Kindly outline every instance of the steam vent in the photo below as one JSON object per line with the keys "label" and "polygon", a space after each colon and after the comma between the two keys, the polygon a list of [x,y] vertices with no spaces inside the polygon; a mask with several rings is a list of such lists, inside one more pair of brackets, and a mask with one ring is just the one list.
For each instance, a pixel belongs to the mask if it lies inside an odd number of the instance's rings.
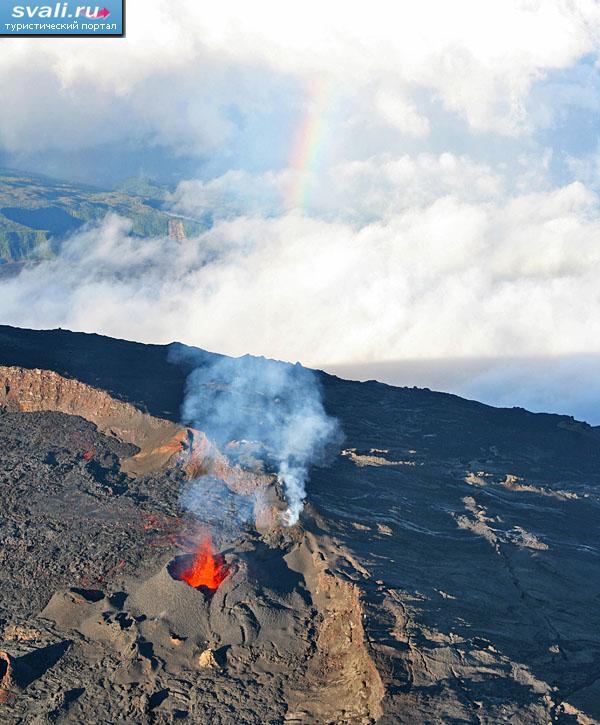
{"label": "steam vent", "polygon": [[[145,345],[61,330],[35,331],[0,326],[0,560],[0,723],[221,723],[596,723],[600,722],[600,431],[572,418],[491,407],[428,390],[355,382],[262,359],[233,359],[180,345]],[[319,461],[298,462],[302,447],[288,429],[287,445],[297,453],[284,464],[271,453],[276,441],[263,424],[286,426],[286,386],[310,384],[323,396],[319,435],[328,442]],[[222,435],[223,410],[233,411],[253,434]],[[265,414],[266,379],[285,381],[274,409]],[[172,219],[168,235],[179,239],[184,227]],[[183,400],[193,413],[181,422]],[[249,369],[257,395],[248,394]]]}

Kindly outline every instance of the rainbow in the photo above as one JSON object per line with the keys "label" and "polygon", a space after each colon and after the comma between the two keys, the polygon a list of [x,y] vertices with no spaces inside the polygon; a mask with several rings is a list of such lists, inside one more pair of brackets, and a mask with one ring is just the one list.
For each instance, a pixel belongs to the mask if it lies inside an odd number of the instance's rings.
{"label": "rainbow", "polygon": [[309,88],[309,96],[305,115],[295,135],[292,152],[289,162],[292,176],[286,199],[288,209],[307,210],[310,200],[311,180],[319,167],[334,112],[337,104],[331,81],[320,79],[312,82]]}

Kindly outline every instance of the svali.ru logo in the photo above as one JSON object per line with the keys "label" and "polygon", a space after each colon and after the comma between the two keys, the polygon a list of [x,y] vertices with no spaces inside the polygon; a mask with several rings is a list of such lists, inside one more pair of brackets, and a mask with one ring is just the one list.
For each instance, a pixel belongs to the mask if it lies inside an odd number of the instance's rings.
{"label": "svali.ru logo", "polygon": [[60,2],[52,6],[47,5],[39,6],[14,6],[12,12],[12,18],[87,18],[91,19],[106,18],[111,14],[107,8],[98,6],[94,8],[90,6],[79,6],[71,9],[68,2]]}
{"label": "svali.ru logo", "polygon": [[114,37],[123,37],[125,33],[125,0],[0,0],[0,37],[22,36],[31,37],[97,36]]}

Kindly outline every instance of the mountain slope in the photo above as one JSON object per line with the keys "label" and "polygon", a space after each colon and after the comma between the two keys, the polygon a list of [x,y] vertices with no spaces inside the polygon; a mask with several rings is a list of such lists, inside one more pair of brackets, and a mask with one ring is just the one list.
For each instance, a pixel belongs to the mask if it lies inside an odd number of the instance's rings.
{"label": "mountain slope", "polygon": [[[77,572],[86,567],[103,577],[98,597],[122,590],[147,620],[128,625],[127,636],[149,657],[146,671],[119,659],[96,624],[81,623],[72,649],[19,695],[22,707],[44,714],[52,702],[62,718],[80,719],[123,703],[130,722],[166,721],[177,716],[221,722],[324,722],[587,723],[600,721],[600,466],[600,438],[596,429],[565,416],[535,414],[519,409],[499,409],[428,390],[346,381],[320,372],[326,410],[339,419],[345,437],[326,464],[311,471],[306,508],[297,527],[266,535],[246,530],[226,549],[241,568],[218,592],[246,633],[244,642],[217,617],[217,594],[208,620],[215,643],[216,668],[188,673],[183,644],[169,643],[148,617],[152,609],[143,592],[151,590],[160,603],[171,585],[160,568],[179,532],[179,473],[171,467],[140,478],[126,477],[118,460],[130,454],[131,440],[114,440],[81,419],[59,413],[5,412],[0,435],[6,503],[0,514],[0,537],[9,542],[0,583],[5,595],[0,614],[8,626],[48,627],[48,616],[54,623],[39,643],[74,639],[62,623],[66,606],[61,587],[82,587]],[[1,327],[0,366],[47,369],[97,388],[158,418],[177,422],[190,365],[169,362],[169,346],[147,345],[64,331],[33,331]],[[35,606],[23,603],[36,550],[47,562],[47,576],[35,586]],[[133,615],[112,600],[102,600],[110,623]],[[83,660],[86,647],[105,659],[101,675]],[[60,530],[62,545],[51,559],[45,547],[52,530]],[[3,650],[16,655],[34,647],[12,644],[5,627]],[[60,705],[60,689],[82,690],[72,704]],[[193,365],[211,364],[219,356],[197,351]],[[68,519],[89,520],[90,540],[84,528],[69,529]],[[125,668],[134,684],[124,687],[117,673]],[[82,458],[84,448],[97,451],[91,463]],[[221,383],[223,403],[234,393]],[[52,598],[52,605],[39,620],[39,610]],[[214,490],[206,488],[206,512]]]}
{"label": "mountain slope", "polygon": [[[133,223],[133,233],[142,236],[155,236],[167,234],[168,219],[174,218],[160,210],[161,200],[118,191],[104,191],[83,185],[71,183],[17,171],[0,169],[0,260],[15,261],[50,254],[60,240],[86,223],[99,221],[108,213],[115,213],[131,219]],[[200,225],[188,220],[182,220],[188,234],[198,233]]]}

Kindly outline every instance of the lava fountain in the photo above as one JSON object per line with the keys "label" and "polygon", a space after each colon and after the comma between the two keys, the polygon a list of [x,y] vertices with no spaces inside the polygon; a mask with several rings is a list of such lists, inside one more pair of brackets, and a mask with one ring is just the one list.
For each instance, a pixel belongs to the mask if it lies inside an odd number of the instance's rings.
{"label": "lava fountain", "polygon": [[228,575],[230,570],[221,554],[213,554],[211,536],[205,536],[200,542],[198,547],[194,554],[178,557],[173,563],[169,572],[174,579],[184,581],[193,588],[204,588],[214,592]]}

